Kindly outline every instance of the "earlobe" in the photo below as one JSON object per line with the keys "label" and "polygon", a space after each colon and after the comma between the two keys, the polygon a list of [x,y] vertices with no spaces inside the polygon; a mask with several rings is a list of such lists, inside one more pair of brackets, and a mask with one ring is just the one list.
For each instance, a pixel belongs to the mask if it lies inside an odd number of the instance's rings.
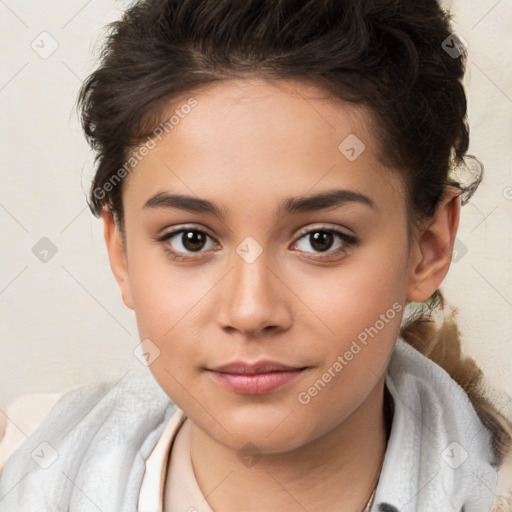
{"label": "earlobe", "polygon": [[122,242],[118,226],[111,211],[107,209],[103,209],[101,214],[104,225],[104,237],[106,245],[111,268],[115,278],[120,288],[123,301],[128,308],[134,309],[130,284],[126,252]]}
{"label": "earlobe", "polygon": [[451,262],[454,242],[459,223],[461,202],[460,201],[460,190],[450,188],[445,193],[434,213],[416,240],[413,242],[414,246],[411,255],[407,293],[407,299],[413,302],[422,302],[426,300],[439,288],[449,269]]}

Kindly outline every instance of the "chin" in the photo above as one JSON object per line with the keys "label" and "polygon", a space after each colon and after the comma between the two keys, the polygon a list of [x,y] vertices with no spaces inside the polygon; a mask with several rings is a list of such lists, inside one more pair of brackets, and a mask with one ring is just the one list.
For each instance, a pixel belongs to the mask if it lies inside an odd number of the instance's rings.
{"label": "chin", "polygon": [[216,415],[214,420],[203,412],[200,417],[190,417],[195,424],[216,441],[234,450],[250,449],[250,445],[255,445],[255,451],[268,454],[288,452],[302,446],[315,438],[315,425],[310,425],[303,413],[299,418],[296,410],[290,407],[286,407],[281,404],[275,404],[267,407],[259,403],[258,405],[245,408],[240,406],[220,407],[216,410],[223,411],[222,414]]}

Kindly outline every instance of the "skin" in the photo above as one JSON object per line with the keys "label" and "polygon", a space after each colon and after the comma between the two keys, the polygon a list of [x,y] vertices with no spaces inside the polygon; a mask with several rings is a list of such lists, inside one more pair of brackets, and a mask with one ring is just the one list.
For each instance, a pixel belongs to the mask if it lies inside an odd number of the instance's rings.
{"label": "skin", "polygon": [[[439,287],[448,270],[459,220],[460,200],[454,191],[446,194],[437,209],[408,246],[404,186],[399,173],[381,164],[371,114],[359,106],[330,100],[316,87],[293,81],[274,82],[240,79],[209,85],[193,92],[199,104],[134,168],[123,184],[126,237],[126,249],[111,213],[103,211],[104,231],[111,266],[126,305],[135,311],[141,340],[149,338],[161,352],[149,367],[160,385],[191,420],[191,458],[198,483],[212,510],[227,512],[323,510],[361,511],[374,487],[386,445],[386,427],[383,411],[384,374],[394,347],[406,302],[426,300]],[[309,367],[295,381],[267,394],[251,396],[224,389],[206,369],[237,360],[252,362],[264,359],[276,360],[292,366]],[[277,204],[291,197],[301,197],[339,188],[360,192],[371,198],[376,208],[352,202],[321,210],[276,217]],[[306,404],[299,403],[298,394],[308,390],[351,345],[358,335],[391,309],[394,303],[403,307],[321,391]],[[225,219],[175,208],[143,208],[145,201],[161,190],[210,200],[226,211]],[[302,230],[335,228],[358,239],[351,247],[335,235],[324,253]],[[209,232],[199,249],[184,245],[181,234],[161,243],[154,238],[184,225]],[[367,148],[351,162],[337,148],[349,134],[355,134]],[[249,235],[260,245],[262,253],[250,264],[237,253],[237,248]],[[237,455],[247,443],[252,443],[258,463],[246,466]],[[174,261],[165,250],[167,245],[188,259]],[[173,101],[173,109],[186,101],[193,93]]]}

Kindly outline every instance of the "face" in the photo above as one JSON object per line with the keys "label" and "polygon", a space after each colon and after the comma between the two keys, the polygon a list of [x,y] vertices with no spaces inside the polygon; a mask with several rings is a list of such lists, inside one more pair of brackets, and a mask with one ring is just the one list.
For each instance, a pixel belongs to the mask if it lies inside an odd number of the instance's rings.
{"label": "face", "polygon": [[[151,371],[163,389],[200,429],[223,444],[238,449],[249,441],[268,453],[289,450],[313,441],[344,422],[367,398],[383,374],[396,341],[407,295],[411,287],[404,190],[400,175],[380,163],[370,115],[360,107],[327,100],[321,91],[303,83],[235,80],[205,87],[172,104],[180,113],[179,120],[143,158],[125,180],[123,191],[127,248],[127,271],[116,270],[126,304],[135,310],[141,340],[150,339]],[[275,364],[258,370],[250,366],[263,360]],[[192,96],[195,100],[193,108],[180,108]],[[238,368],[219,368],[230,363],[239,364]]]}

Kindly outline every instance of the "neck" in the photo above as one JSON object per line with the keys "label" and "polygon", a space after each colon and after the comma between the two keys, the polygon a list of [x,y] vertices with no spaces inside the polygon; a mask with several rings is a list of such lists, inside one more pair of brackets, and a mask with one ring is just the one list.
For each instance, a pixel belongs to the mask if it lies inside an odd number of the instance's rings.
{"label": "neck", "polygon": [[384,384],[380,381],[360,406],[346,419],[326,434],[299,448],[285,453],[264,454],[255,465],[247,467],[238,458],[237,451],[218,443],[191,422],[191,458],[198,485],[213,510],[255,512],[263,510],[272,512],[312,510],[358,512],[363,510],[377,482],[388,436],[389,418],[385,408]]}

